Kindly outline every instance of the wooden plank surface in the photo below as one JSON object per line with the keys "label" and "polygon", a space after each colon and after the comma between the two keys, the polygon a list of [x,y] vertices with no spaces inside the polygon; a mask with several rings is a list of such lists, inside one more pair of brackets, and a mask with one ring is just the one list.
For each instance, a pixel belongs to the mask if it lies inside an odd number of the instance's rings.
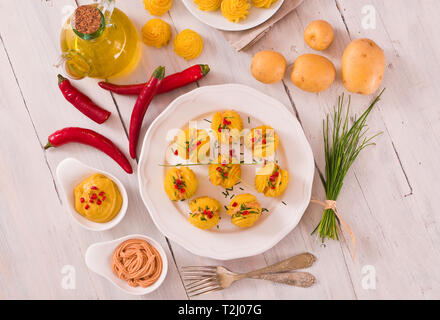
{"label": "wooden plank surface", "polygon": [[[362,25],[366,2],[350,0],[306,0],[298,9],[276,25],[269,34],[248,51],[236,53],[217,31],[204,25],[191,16],[180,1],[175,1],[171,11],[162,18],[172,25],[174,34],[189,27],[200,33],[206,42],[202,56],[190,63],[208,63],[212,70],[209,76],[191,87],[232,82],[246,84],[278,99],[300,120],[314,153],[318,170],[324,170],[321,128],[323,116],[331,110],[339,94],[345,91],[340,80],[340,62],[343,50],[352,39],[368,36],[385,50],[387,65],[383,86],[387,88],[382,101],[368,120],[371,132],[383,131],[375,146],[362,153],[345,180],[339,203],[340,210],[358,237],[358,257],[353,263],[346,243],[331,241],[324,246],[309,234],[319,221],[322,209],[310,205],[298,226],[274,248],[259,256],[221,263],[235,271],[247,271],[267,265],[304,251],[313,252],[319,259],[310,271],[318,277],[318,284],[307,290],[253,280],[239,282],[229,289],[201,298],[214,299],[301,299],[440,298],[440,230],[436,196],[440,190],[440,174],[437,163],[440,155],[440,113],[436,96],[439,91],[440,57],[438,45],[435,41],[440,24],[438,17],[440,6],[436,0],[417,1],[408,0],[370,1],[376,13],[376,29],[365,29]],[[128,176],[109,158],[85,146],[73,145],[45,152],[41,149],[49,134],[58,129],[72,125],[92,128],[108,136],[127,152],[127,129],[134,98],[115,95],[96,89],[96,80],[86,79],[74,83],[113,113],[106,126],[99,126],[81,115],[64,100],[56,85],[57,70],[53,66],[59,54],[59,33],[63,18],[77,6],[90,2],[86,0],[18,1],[0,0],[0,125],[2,136],[0,146],[0,299],[26,298],[97,299],[134,299],[86,268],[83,254],[90,244],[134,233],[142,233],[157,239],[167,251],[170,267],[166,281],[156,292],[140,299],[187,299],[178,271],[178,267],[190,264],[218,264],[218,261],[195,256],[160,234],[153,224],[139,196],[136,175]],[[73,222],[64,208],[54,174],[58,163],[71,155],[94,167],[105,169],[120,178],[127,187],[130,197],[129,211],[121,224],[113,230],[97,233],[84,230]],[[313,52],[303,41],[303,30],[313,19],[326,19],[336,30],[335,42],[323,54],[333,61],[338,71],[338,80],[328,91],[318,94],[304,93],[290,82],[290,67],[283,82],[269,86],[259,83],[250,76],[249,68],[252,55],[261,49],[273,49],[282,52],[290,64],[302,53]],[[143,82],[157,65],[165,65],[169,74],[183,69],[188,63],[176,56],[170,46],[160,49],[143,46],[143,60],[135,73],[118,81],[125,82]],[[116,3],[133,21],[139,30],[150,17],[140,0],[126,0]],[[191,86],[156,98],[148,111],[142,132],[141,140],[149,124],[174,98],[190,90]],[[62,289],[62,270],[68,264],[76,269],[76,290]],[[367,290],[362,286],[367,265],[376,270],[376,289]],[[360,113],[372,98],[355,95],[352,100],[353,113]],[[313,189],[313,197],[324,199],[323,189],[316,174]]]}

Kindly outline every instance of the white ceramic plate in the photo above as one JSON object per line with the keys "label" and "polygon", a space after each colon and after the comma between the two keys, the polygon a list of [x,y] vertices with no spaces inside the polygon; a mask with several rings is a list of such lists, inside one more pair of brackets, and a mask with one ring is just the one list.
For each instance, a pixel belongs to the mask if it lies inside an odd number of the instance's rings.
{"label": "white ceramic plate", "polygon": [[[314,161],[312,152],[298,121],[288,109],[278,101],[249,87],[236,84],[201,87],[174,100],[155,120],[150,127],[144,140],[138,168],[140,194],[155,224],[162,233],[194,254],[221,260],[226,260],[256,255],[269,249],[276,244],[296,226],[308,205],[311,193],[314,170]],[[244,182],[235,187],[230,196],[248,192],[254,194],[263,207],[268,209],[271,213],[264,213],[253,227],[246,229],[240,229],[233,225],[223,209],[219,229],[201,230],[191,225],[187,220],[189,211],[188,202],[174,202],[169,199],[163,188],[163,179],[168,168],[159,165],[172,160],[170,144],[166,138],[170,129],[186,127],[189,121],[196,119],[199,128],[205,125],[208,129],[210,124],[202,119],[210,119],[214,112],[233,108],[242,116],[245,128],[252,128],[264,123],[273,127],[279,136],[281,143],[277,151],[277,158],[281,167],[288,170],[291,178],[288,187],[280,198],[269,198],[257,193],[253,187],[256,166],[242,166],[242,178]],[[229,204],[230,199],[221,194],[226,190],[219,186],[213,186],[208,180],[208,166],[193,166],[192,169],[196,174],[200,184],[194,197],[205,196],[212,196],[225,205]]]}
{"label": "white ceramic plate", "polygon": [[[136,295],[142,295],[150,293],[156,290],[163,282],[166,276],[168,268],[168,263],[165,251],[159,243],[153,239],[143,235],[135,234],[109,241],[101,242],[90,245],[85,254],[85,261],[88,268],[107,279],[120,289],[129,294]],[[112,270],[112,256],[117,247],[123,242],[129,239],[141,239],[147,241],[157,249],[163,261],[163,268],[162,273],[157,281],[150,286],[145,288],[139,287],[130,287],[127,282],[119,278]]]}
{"label": "white ceramic plate", "polygon": [[[56,171],[56,175],[61,186],[61,190],[64,195],[64,200],[67,206],[69,212],[74,220],[83,227],[89,230],[96,231],[102,231],[110,229],[116,226],[124,217],[126,213],[128,205],[128,196],[124,185],[115,177],[107,172],[90,167],[73,158],[67,158],[58,164]],[[121,193],[123,200],[122,206],[119,213],[110,221],[106,223],[97,223],[87,219],[75,210],[74,201],[74,193],[73,191],[76,185],[94,173],[100,173],[106,176],[115,182]]]}
{"label": "white ceramic plate", "polygon": [[262,8],[257,8],[252,5],[250,10],[249,15],[246,20],[236,23],[231,22],[225,18],[222,14],[220,9],[214,12],[208,12],[199,10],[197,5],[195,4],[193,0],[183,0],[183,2],[186,7],[197,19],[206,24],[210,26],[220,30],[231,31],[240,31],[250,29],[259,25],[263,23],[273,16],[277,12],[285,0],[279,0],[275,3],[268,9]]}

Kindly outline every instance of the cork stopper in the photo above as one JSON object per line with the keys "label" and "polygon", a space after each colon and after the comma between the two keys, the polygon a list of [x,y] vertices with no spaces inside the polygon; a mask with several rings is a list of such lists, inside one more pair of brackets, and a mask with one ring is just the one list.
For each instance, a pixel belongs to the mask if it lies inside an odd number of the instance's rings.
{"label": "cork stopper", "polygon": [[100,29],[102,22],[102,15],[100,11],[94,6],[90,5],[84,5],[79,7],[75,10],[72,22],[72,27],[78,32],[85,35],[91,35],[95,33]]}

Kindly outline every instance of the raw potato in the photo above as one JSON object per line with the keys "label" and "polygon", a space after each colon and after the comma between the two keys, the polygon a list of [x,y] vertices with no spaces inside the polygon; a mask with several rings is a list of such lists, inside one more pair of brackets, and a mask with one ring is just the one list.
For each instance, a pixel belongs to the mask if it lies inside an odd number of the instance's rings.
{"label": "raw potato", "polygon": [[251,65],[251,72],[255,79],[263,83],[268,84],[272,84],[281,81],[284,77],[287,65],[287,63],[283,55],[275,51],[265,50],[257,53],[253,58]]}
{"label": "raw potato", "polygon": [[373,41],[369,39],[358,39],[351,42],[346,48],[343,55],[341,68],[342,74],[342,80],[345,87],[348,91],[355,93],[359,93],[364,95],[368,95],[376,91],[380,85],[382,81],[385,68],[385,58],[383,50]]}
{"label": "raw potato", "polygon": [[334,31],[331,25],[327,22],[323,20],[317,20],[312,22],[311,22],[305,30],[304,35],[304,39],[307,44],[313,49],[319,51],[325,50],[330,46],[334,39]]}
{"label": "raw potato", "polygon": [[305,54],[299,57],[298,57],[293,66],[291,78],[292,81],[296,86],[305,91],[312,92],[320,92],[329,88],[335,79],[336,70],[332,62],[326,58],[322,56],[314,54]]}

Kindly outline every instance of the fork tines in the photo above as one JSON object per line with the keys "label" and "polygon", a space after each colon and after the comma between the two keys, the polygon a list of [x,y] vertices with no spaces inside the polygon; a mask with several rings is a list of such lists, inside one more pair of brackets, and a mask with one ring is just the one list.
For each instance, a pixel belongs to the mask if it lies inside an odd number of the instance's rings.
{"label": "fork tines", "polygon": [[218,277],[216,271],[218,267],[212,266],[187,266],[181,268],[182,273],[181,273],[185,288],[189,297],[194,297],[198,295],[205,294],[212,292],[217,291],[222,289],[218,281]]}

